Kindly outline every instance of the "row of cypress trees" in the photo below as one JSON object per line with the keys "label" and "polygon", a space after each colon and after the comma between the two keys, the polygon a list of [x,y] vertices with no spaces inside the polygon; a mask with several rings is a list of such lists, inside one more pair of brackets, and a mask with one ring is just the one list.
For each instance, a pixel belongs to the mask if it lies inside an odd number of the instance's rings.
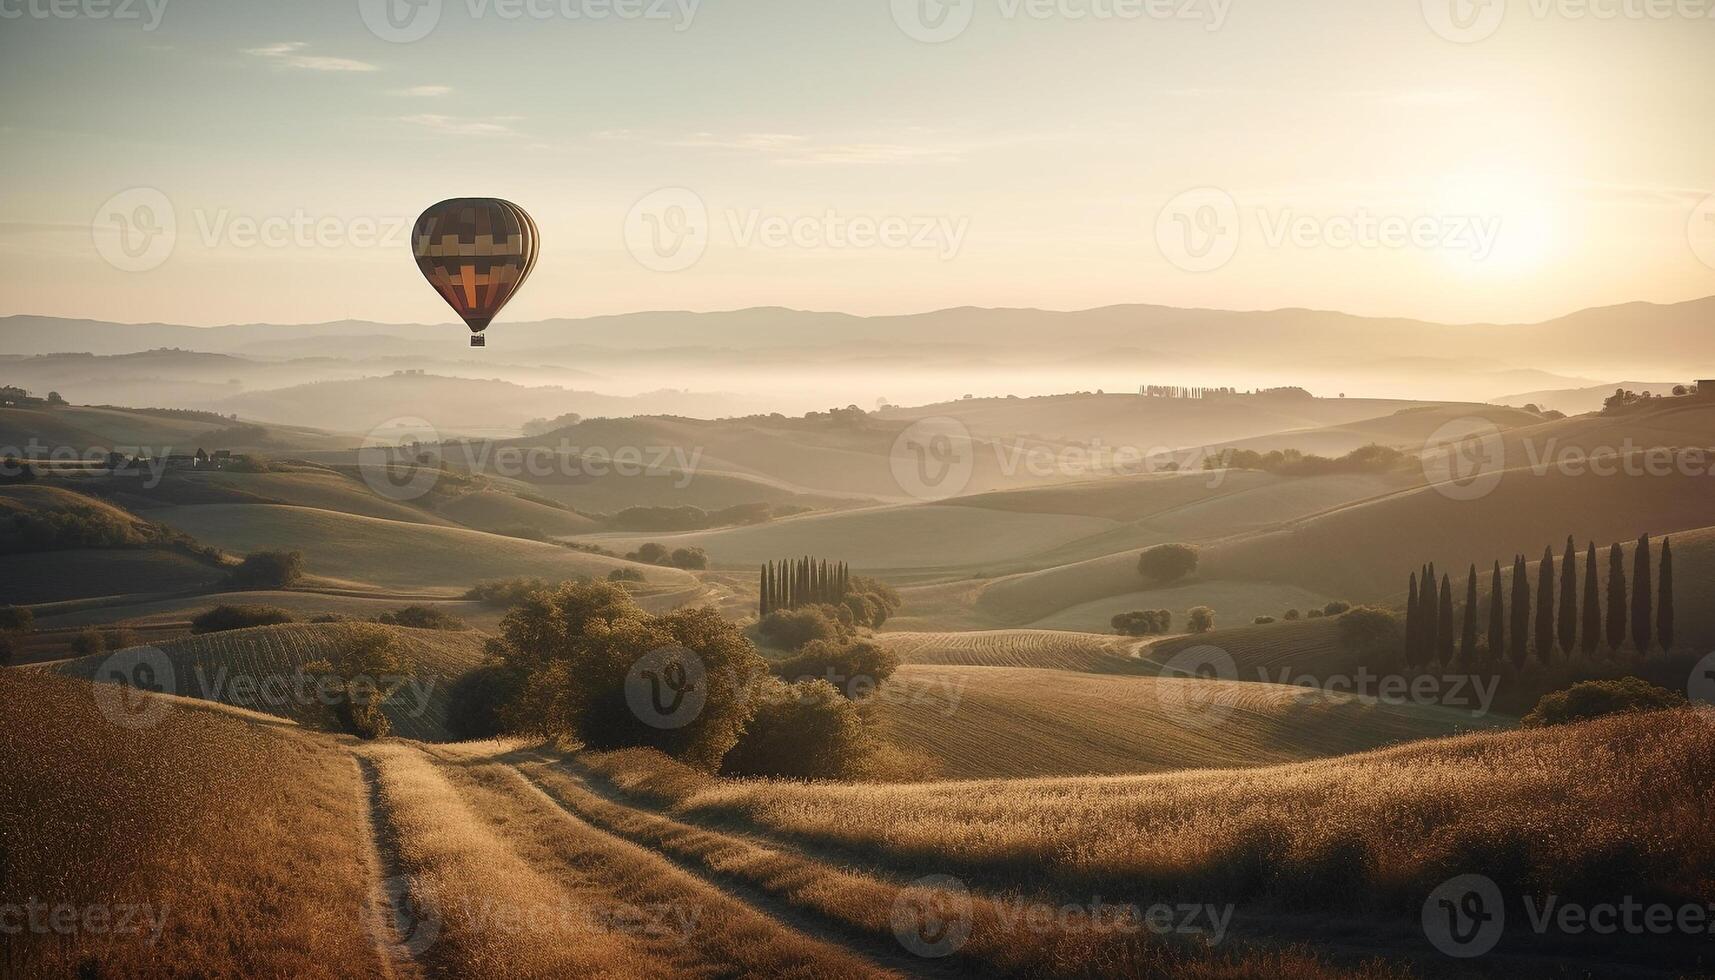
{"label": "row of cypress trees", "polygon": [[762,616],[781,609],[791,609],[806,605],[837,604],[850,592],[849,566],[843,562],[832,562],[806,557],[766,563],[761,568],[759,609]]}
{"label": "row of cypress trees", "polygon": [[1462,666],[1476,665],[1480,649],[1490,665],[1505,655],[1517,668],[1525,665],[1532,652],[1546,665],[1558,654],[1568,659],[1578,652],[1590,657],[1605,645],[1609,653],[1619,651],[1630,635],[1633,651],[1646,657],[1657,643],[1664,652],[1672,649],[1675,638],[1671,540],[1662,540],[1658,577],[1652,582],[1651,542],[1646,534],[1640,537],[1635,548],[1630,589],[1621,545],[1614,544],[1609,548],[1605,611],[1597,571],[1597,548],[1592,541],[1586,548],[1581,610],[1577,557],[1573,538],[1569,535],[1558,573],[1552,548],[1546,548],[1538,570],[1533,613],[1531,585],[1524,556],[1516,555],[1511,569],[1510,598],[1503,593],[1503,572],[1498,560],[1492,570],[1487,606],[1486,643],[1479,646],[1478,572],[1474,563],[1467,574],[1462,621],[1457,635],[1454,631],[1453,584],[1445,573],[1438,579],[1432,562],[1411,575],[1406,610],[1406,661],[1410,666],[1450,665],[1456,656]]}

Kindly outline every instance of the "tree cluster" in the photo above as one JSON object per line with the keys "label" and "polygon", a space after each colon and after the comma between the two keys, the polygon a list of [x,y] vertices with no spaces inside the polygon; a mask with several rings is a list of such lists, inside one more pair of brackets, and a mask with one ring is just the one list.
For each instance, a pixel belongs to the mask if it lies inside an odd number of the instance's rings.
{"label": "tree cluster", "polygon": [[1516,667],[1524,667],[1534,655],[1541,663],[1622,650],[1629,637],[1633,653],[1646,657],[1656,646],[1670,652],[1676,639],[1671,540],[1662,540],[1658,566],[1652,559],[1652,544],[1647,534],[1639,538],[1634,549],[1629,586],[1623,549],[1616,543],[1609,548],[1605,591],[1601,586],[1596,545],[1591,541],[1585,550],[1582,588],[1575,540],[1569,536],[1558,566],[1552,548],[1546,548],[1538,566],[1534,591],[1525,557],[1515,556],[1508,581],[1498,560],[1491,571],[1486,601],[1479,599],[1479,577],[1474,564],[1467,573],[1457,630],[1454,615],[1454,586],[1448,574],[1437,575],[1432,563],[1410,575],[1405,620],[1404,654],[1410,666],[1494,664],[1504,657]]}

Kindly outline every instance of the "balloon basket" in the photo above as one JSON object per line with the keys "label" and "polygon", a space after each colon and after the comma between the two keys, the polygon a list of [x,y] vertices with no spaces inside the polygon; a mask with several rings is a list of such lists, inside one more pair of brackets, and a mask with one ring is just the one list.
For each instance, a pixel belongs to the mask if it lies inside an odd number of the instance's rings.
{"label": "balloon basket", "polygon": [[482,348],[486,347],[486,338],[480,335],[475,335],[471,337],[470,346],[473,348]]}

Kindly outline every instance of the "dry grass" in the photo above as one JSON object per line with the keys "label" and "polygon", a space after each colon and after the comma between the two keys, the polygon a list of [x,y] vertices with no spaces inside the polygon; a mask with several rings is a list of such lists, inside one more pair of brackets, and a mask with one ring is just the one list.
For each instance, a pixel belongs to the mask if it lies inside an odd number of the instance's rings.
{"label": "dry grass", "polygon": [[[362,836],[363,804],[357,773],[338,742],[215,707],[180,703],[152,728],[117,728],[98,709],[89,684],[31,671],[0,671],[0,703],[6,706],[0,745],[0,902],[67,904],[78,910],[81,926],[64,936],[27,931],[0,944],[0,972],[12,976],[233,976],[363,977],[380,975],[382,966],[366,929],[367,857]],[[89,929],[85,910],[112,910],[111,926],[141,907],[164,919],[157,943],[149,934],[99,934]]]}
{"label": "dry grass", "polygon": [[1101,673],[1133,672],[1140,666],[1133,655],[1143,641],[1114,635],[1037,630],[999,630],[966,632],[900,632],[879,634],[875,640],[897,654],[902,664],[952,666],[1034,667]]}
{"label": "dry grass", "polygon": [[434,972],[473,977],[649,976],[627,939],[605,929],[588,908],[497,837],[488,818],[472,809],[436,767],[418,750],[400,745],[377,745],[364,748],[361,755],[375,767],[380,790],[383,825],[391,832],[400,866],[409,878],[410,899],[439,919],[438,934],[422,955]]}
{"label": "dry grass", "polygon": [[[1243,767],[1304,760],[1367,750],[1416,739],[1441,737],[1495,724],[1464,711],[1422,705],[1382,703],[1297,686],[1242,681],[1220,682],[1167,677],[1107,675],[1031,668],[904,665],[884,687],[879,702],[889,739],[904,751],[931,757],[944,777],[957,779],[1152,773],[1197,768]],[[1205,727],[1185,725],[1170,709],[1184,702],[1191,685],[1205,702],[1193,711],[1221,712],[1215,723]]]}
{"label": "dry grass", "polygon": [[496,759],[510,747],[502,743],[470,743],[434,748],[430,753],[445,764],[439,769],[532,867],[569,889],[584,906],[636,924],[625,933],[649,959],[655,976],[798,977],[886,975],[877,965],[838,946],[810,936],[681,869],[660,854],[624,840],[571,815],[514,767]]}
{"label": "dry grass", "polygon": [[1613,718],[1574,727],[1475,735],[1329,760],[1242,771],[1201,771],[1156,776],[1003,781],[905,786],[839,786],[710,780],[639,753],[592,758],[591,765],[621,787],[668,806],[684,818],[733,822],[804,844],[856,853],[917,873],[943,871],[999,882],[1033,882],[1205,900],[1313,900],[1356,909],[1414,907],[1433,886],[1458,873],[1480,871],[1510,889],[1553,890],[1563,896],[1631,894],[1708,900],[1715,892],[1715,843],[1706,832],[1708,814],[1715,811],[1715,717],[1708,710],[1690,710]]}

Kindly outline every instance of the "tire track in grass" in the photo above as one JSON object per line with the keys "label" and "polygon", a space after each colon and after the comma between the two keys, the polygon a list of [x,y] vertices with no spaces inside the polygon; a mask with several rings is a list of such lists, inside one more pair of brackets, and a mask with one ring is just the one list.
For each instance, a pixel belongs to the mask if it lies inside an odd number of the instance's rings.
{"label": "tire track in grass", "polygon": [[406,905],[407,898],[403,884],[406,880],[398,856],[396,833],[387,813],[374,763],[368,759],[354,755],[366,799],[366,832],[369,839],[371,877],[367,918],[383,964],[389,976],[403,980],[418,980],[426,975],[409,944],[416,925]]}
{"label": "tire track in grass", "polygon": [[940,976],[896,947],[875,949],[873,942],[851,943],[831,934],[826,923],[805,915],[752,889],[734,888],[686,866],[684,862],[594,824],[573,812],[515,766],[491,759],[459,760],[455,750],[430,751],[451,773],[450,778],[488,814],[502,815],[501,833],[527,836],[533,867],[599,890],[615,909],[645,913],[638,917],[656,927],[682,926],[681,935],[661,927],[648,936],[664,961],[681,961],[686,975],[732,977],[865,977]]}

